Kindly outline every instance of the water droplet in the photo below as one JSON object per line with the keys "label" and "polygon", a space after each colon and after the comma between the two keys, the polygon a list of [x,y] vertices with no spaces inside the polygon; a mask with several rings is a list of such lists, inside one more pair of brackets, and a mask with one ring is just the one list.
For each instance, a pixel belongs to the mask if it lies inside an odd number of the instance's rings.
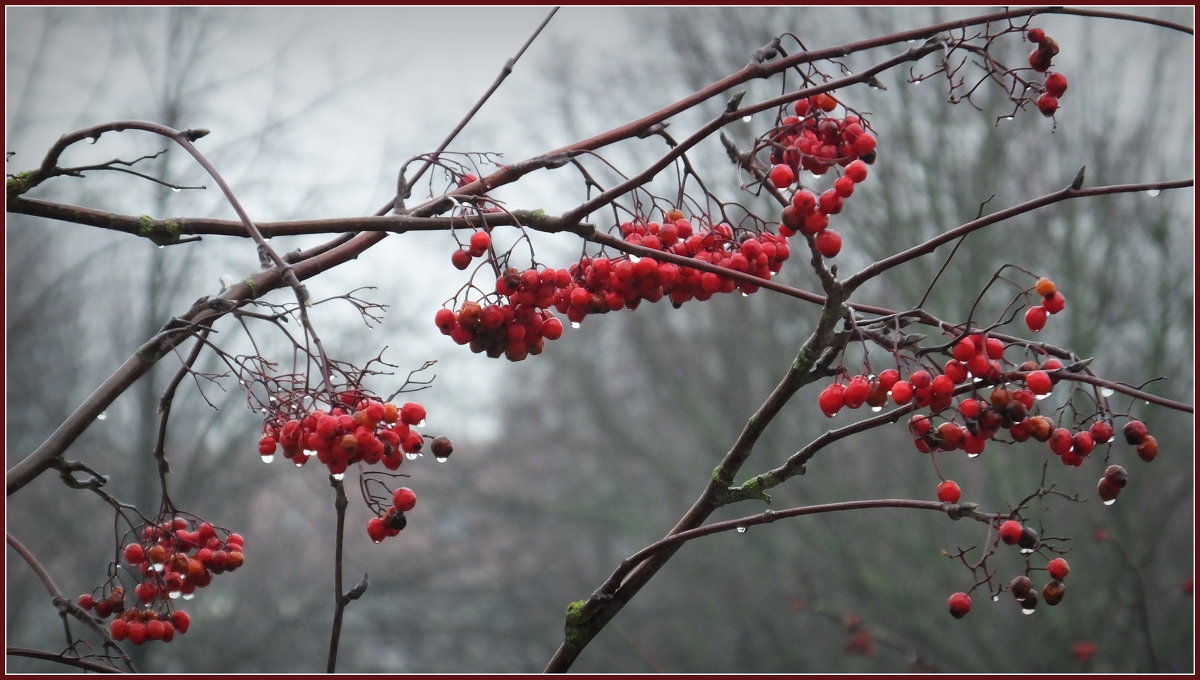
{"label": "water droplet", "polygon": [[1020,548],[1019,552],[1022,554],[1030,554],[1034,552],[1035,551],[1031,548]]}
{"label": "water droplet", "polygon": [[272,453],[271,455],[269,455],[261,456],[263,462],[268,464],[272,463],[275,457]]}
{"label": "water droplet", "polygon": [[572,321],[570,325],[573,329],[577,329],[580,328],[580,323],[575,321]]}
{"label": "water droplet", "polygon": [[381,540],[374,540],[373,538],[373,543],[378,544],[382,542]]}
{"label": "water droplet", "polygon": [[751,115],[747,115],[742,118],[742,122],[745,123],[749,123],[753,120]]}
{"label": "water droplet", "polygon": [[739,533],[744,533],[747,531],[747,527],[743,526],[738,526],[735,530]]}
{"label": "water droplet", "polygon": [[336,481],[341,481],[344,479],[345,475],[344,473],[333,473],[332,478]]}
{"label": "water droplet", "polygon": [[1035,611],[1035,609],[1031,608],[1022,608],[1021,610],[1022,614],[1027,615],[1032,615]]}
{"label": "water droplet", "polygon": [[995,594],[991,597],[993,602],[998,602],[1000,598],[1000,594]]}
{"label": "water droplet", "polygon": [[1003,118],[1005,119],[1003,120],[1010,121],[1014,120],[1015,116],[1010,115]]}
{"label": "water droplet", "polygon": [[438,456],[440,457],[435,457],[435,461],[439,463],[444,463],[448,461],[448,457],[442,456]]}
{"label": "water droplet", "polygon": [[104,411],[97,415],[96,420],[101,421],[103,421],[107,420],[107,415],[106,411]]}
{"label": "water droplet", "polygon": [[170,187],[170,189],[172,192],[177,193],[181,191],[182,190],[178,187]]}
{"label": "water droplet", "polygon": [[168,593],[168,595],[170,599],[177,599],[181,596],[181,592],[179,591],[172,591]]}
{"label": "water droplet", "polygon": [[1112,505],[1116,502],[1116,498],[1114,498],[1109,500],[1103,501],[1103,504],[1107,506],[1111,506]]}
{"label": "water droplet", "polygon": [[155,563],[151,565],[152,570],[158,572],[162,572],[164,569],[164,564],[160,563]]}
{"label": "water droplet", "polygon": [[423,427],[426,425],[426,421],[427,420],[423,419],[418,423],[417,422],[416,427]]}
{"label": "water droplet", "polygon": [[884,408],[881,406],[873,406],[872,408],[871,406],[871,411],[875,413],[881,412]]}
{"label": "water droplet", "polygon": [[921,84],[924,81],[918,80],[914,81],[912,83],[913,86],[917,86]]}
{"label": "water droplet", "polygon": [[275,397],[273,395],[269,397],[269,401],[272,403],[278,403],[279,400]]}
{"label": "water droplet", "polygon": [[1148,196],[1152,197],[1156,197],[1160,195],[1161,191],[1157,189],[1151,189],[1146,192]]}
{"label": "water droplet", "polygon": [[1044,394],[1037,395],[1036,394],[1035,399],[1039,401],[1043,400],[1049,397],[1051,393],[1046,393]]}
{"label": "water droplet", "polygon": [[1100,390],[1102,397],[1109,397],[1113,396],[1114,392],[1111,388],[1105,387]]}
{"label": "water droplet", "polygon": [[421,456],[421,454],[419,453],[410,453],[406,452],[405,455],[406,459],[411,460],[415,460]]}
{"label": "water droplet", "polygon": [[982,382],[982,378],[973,375],[972,380],[973,383],[977,383]]}
{"label": "water droplet", "polygon": [[747,297],[750,295],[742,290],[741,295],[743,297]]}
{"label": "water droplet", "polygon": [[239,382],[242,386],[246,386],[247,384],[245,380],[241,380],[240,378]]}
{"label": "water droplet", "polygon": [[182,595],[182,599],[186,601],[192,600],[195,596],[194,592],[192,593],[186,593]]}
{"label": "water droplet", "polygon": [[1147,406],[1151,405],[1149,404],[1151,403],[1147,400],[1143,400],[1145,401],[1143,403]]}
{"label": "water droplet", "polygon": [[302,463],[295,463],[295,467],[300,468],[301,466],[302,468],[304,464]]}

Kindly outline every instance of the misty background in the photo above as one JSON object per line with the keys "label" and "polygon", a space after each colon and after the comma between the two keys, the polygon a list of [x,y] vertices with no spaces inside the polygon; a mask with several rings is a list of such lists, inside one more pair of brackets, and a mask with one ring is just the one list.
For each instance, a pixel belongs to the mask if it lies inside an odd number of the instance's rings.
{"label": "misty background", "polygon": [[[815,322],[814,306],[767,292],[590,318],[537,356],[516,364],[472,354],[437,333],[432,315],[467,279],[449,263],[454,237],[435,233],[392,236],[358,259],[306,283],[315,300],[374,285],[361,296],[389,306],[385,321],[371,330],[344,303],[314,307],[314,321],[332,355],[360,363],[380,353],[399,368],[373,385],[387,395],[424,361],[436,360],[434,386],[409,397],[427,406],[429,429],[454,439],[452,460],[406,462],[418,503],[403,534],[374,546],[363,529],[370,514],[348,483],[346,579],[370,574],[370,588],[346,613],[338,669],[342,672],[527,672],[541,670],[560,643],[566,603],[587,597],[623,559],[662,536],[694,500],[742,426],[781,376]],[[1125,401],[1160,441],[1160,457],[1144,465],[1122,441],[1111,448],[1132,479],[1112,508],[1093,500],[1105,446],[1076,471],[1051,460],[1050,478],[1087,503],[1047,502],[1032,513],[1070,545],[1066,599],[1025,618],[1007,594],[993,605],[982,595],[962,622],[948,617],[945,597],[972,585],[970,573],[941,553],[983,541],[983,526],[928,513],[882,510],[808,517],[697,540],[683,549],[584,652],[572,670],[602,672],[1189,672],[1194,666],[1194,484],[1194,417]],[[33,169],[61,133],[123,117],[213,130],[199,142],[256,221],[371,214],[391,198],[401,162],[435,148],[542,20],[548,8],[6,8],[6,173]],[[906,67],[881,75],[886,90],[855,87],[838,94],[869,115],[880,140],[879,160],[835,224],[847,242],[837,261],[844,274],[976,217],[1060,189],[1086,164],[1088,185],[1179,179],[1194,174],[1194,42],[1191,36],[1142,24],[1046,15],[1033,20],[1063,47],[1054,65],[1071,79],[1054,128],[1033,109],[1002,121],[1011,106],[986,87],[971,106],[947,104],[944,79],[909,85]],[[333,599],[333,493],[321,469],[258,461],[259,417],[230,377],[219,384],[185,382],[175,399],[167,449],[175,504],[246,536],[246,563],[185,603],[193,624],[186,636],[129,649],[143,672],[310,672],[324,669]],[[986,11],[982,8],[567,8],[560,10],[503,85],[450,148],[520,160],[640,117],[739,68],[772,37],[789,30],[814,49]],[[1136,385],[1173,400],[1194,402],[1194,194],[1192,190],[1068,201],[971,235],[926,305],[939,318],[961,319],[1004,261],[1053,278],[1069,301],[1041,335],[1090,358],[1098,375]],[[37,447],[134,349],[228,274],[239,278],[259,267],[250,241],[214,238],[165,248],[126,235],[17,215],[6,215],[6,460],[10,467]],[[42,561],[69,597],[103,582],[119,541],[107,505],[47,474],[7,499],[6,527]],[[934,498],[938,475],[899,425],[831,445],[774,495],[777,508],[863,498]],[[119,399],[66,453],[110,477],[108,492],[152,515],[159,498],[153,450],[158,400],[179,363],[168,357]],[[180,185],[209,184],[208,191],[178,191],[113,173],[51,180],[30,195],[134,215],[234,217],[187,154],[173,148],[139,169]],[[1003,509],[1037,487],[1049,451],[1032,443],[989,447],[983,456],[938,455],[939,469],[986,509]],[[11,550],[6,552],[7,644],[56,650],[63,644],[62,624],[32,572]],[[817,384],[801,392],[761,440],[742,478],[770,469],[832,425],[817,410]],[[854,301],[905,309],[918,301],[949,250],[942,249],[858,290]],[[587,197],[576,175],[540,172],[494,194],[513,208],[562,211]],[[169,146],[149,135],[125,131],[70,148],[63,165],[135,158]],[[714,138],[689,156],[725,194],[773,216],[775,207],[735,190],[740,177]],[[604,158],[629,173],[666,151],[653,137],[604,150]],[[579,239],[536,237],[537,260],[559,268],[580,256]],[[669,128],[679,139],[725,106],[718,97]],[[779,281],[812,290],[819,282],[796,256]],[[248,350],[245,334],[223,321],[214,338],[232,352]],[[848,56],[845,67],[857,71],[902,50],[896,47]],[[1190,8],[1136,8],[1136,12],[1194,26]],[[774,118],[729,127],[744,149]],[[1003,583],[1025,567],[1017,554],[993,557]],[[9,657],[9,671],[60,672],[64,667]],[[1029,46],[1013,36],[996,48],[1019,64]],[[855,616],[872,635],[874,650],[851,644]],[[279,253],[323,242],[313,237],[273,240]],[[750,84],[748,100],[779,93],[774,81]],[[714,516],[723,519],[763,510],[748,502]],[[1071,649],[1087,640],[1098,650],[1084,662]],[[983,307],[996,316],[1008,299],[996,294]]]}

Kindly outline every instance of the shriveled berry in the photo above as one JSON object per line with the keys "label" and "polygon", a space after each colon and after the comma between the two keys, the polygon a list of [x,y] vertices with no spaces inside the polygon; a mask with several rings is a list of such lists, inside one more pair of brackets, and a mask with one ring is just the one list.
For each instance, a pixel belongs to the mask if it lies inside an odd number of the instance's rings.
{"label": "shriveled berry", "polygon": [[1117,488],[1123,488],[1127,483],[1127,472],[1125,468],[1119,465],[1114,464],[1108,466],[1105,471],[1104,477]]}
{"label": "shriveled berry", "polygon": [[1065,594],[1065,586],[1060,580],[1055,580],[1046,584],[1042,591],[1042,599],[1050,606],[1055,606],[1061,602]]}
{"label": "shriveled berry", "polygon": [[1019,599],[1031,592],[1033,586],[1031,581],[1028,576],[1023,574],[1015,577],[1010,581],[1009,588],[1015,598]]}
{"label": "shriveled berry", "polygon": [[1158,454],[1158,447],[1156,439],[1153,435],[1147,434],[1144,438],[1141,443],[1137,445],[1136,450],[1139,457],[1146,462],[1150,462],[1155,459]]}

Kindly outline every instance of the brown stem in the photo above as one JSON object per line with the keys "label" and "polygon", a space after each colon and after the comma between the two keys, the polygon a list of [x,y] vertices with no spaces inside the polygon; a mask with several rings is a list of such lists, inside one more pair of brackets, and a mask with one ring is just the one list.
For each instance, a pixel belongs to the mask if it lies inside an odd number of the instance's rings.
{"label": "brown stem", "polygon": [[327,663],[327,673],[335,673],[343,617],[345,608],[352,598],[343,593],[343,555],[345,512],[348,505],[348,501],[342,480],[331,478],[331,484],[335,490],[336,531],[335,536],[335,607]]}
{"label": "brown stem", "polygon": [[113,666],[79,658],[66,657],[59,653],[27,648],[7,646],[6,655],[38,659],[75,667],[90,671],[102,673],[123,673],[126,672]]}

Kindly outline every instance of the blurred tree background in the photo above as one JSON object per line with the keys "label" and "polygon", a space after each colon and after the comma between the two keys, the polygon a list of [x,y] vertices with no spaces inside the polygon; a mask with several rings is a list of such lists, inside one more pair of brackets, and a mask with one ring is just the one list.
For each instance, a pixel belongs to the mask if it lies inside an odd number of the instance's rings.
{"label": "blurred tree background", "polygon": [[[347,575],[370,573],[368,594],[346,612],[340,672],[536,671],[561,640],[565,604],[589,595],[622,559],[662,536],[689,506],[744,423],[780,377],[813,324],[815,307],[768,293],[590,319],[540,356],[511,366],[470,354],[436,334],[431,314],[460,282],[449,265],[452,237],[409,233],[310,285],[317,299],[371,284],[366,296],[393,306],[382,328],[368,331],[355,316],[319,307],[318,327],[338,353],[360,361],[381,351],[404,374],[427,359],[438,359],[434,388],[413,397],[429,407],[430,427],[456,440],[451,463],[406,465],[420,500],[403,535],[376,546],[362,532],[368,510],[350,499]],[[584,652],[574,670],[616,672],[1053,672],[1193,670],[1194,531],[1194,424],[1192,416],[1130,404],[1158,437],[1163,454],[1150,466],[1114,442],[1113,457],[1131,470],[1131,483],[1116,504],[1047,502],[1038,516],[1054,534],[1073,537],[1065,603],[1025,617],[1007,596],[956,622],[945,613],[945,596],[972,586],[968,572],[941,553],[981,542],[981,527],[928,513],[874,510],[804,518],[696,541],[684,549]],[[428,56],[385,42],[367,59],[345,50],[346,38],[381,20],[401,27],[425,10],[46,9],[9,10],[7,149],[22,148],[9,171],[28,169],[61,132],[123,116],[215,130],[203,147],[260,220],[367,213],[388,199],[400,161],[434,147],[545,12],[490,10],[513,34],[487,45],[467,38],[433,71]],[[847,243],[838,263],[846,273],[975,217],[1061,188],[1086,164],[1088,185],[1181,178],[1194,168],[1194,58],[1191,38],[1145,25],[1046,15],[1035,20],[1063,46],[1055,65],[1071,79],[1056,126],[1033,111],[1003,121],[1011,105],[992,95],[975,98],[984,111],[946,104],[943,78],[910,85],[903,69],[880,76],[885,89],[850,89],[841,96],[869,116],[880,140],[879,160],[839,222]],[[323,669],[332,607],[332,493],[320,472],[256,463],[257,415],[247,411],[235,380],[199,385],[217,412],[187,383],[176,397],[168,447],[176,504],[247,536],[247,564],[189,603],[194,627],[180,640],[135,649],[141,670],[296,672]],[[942,318],[962,318],[1000,264],[1013,263],[1054,279],[1069,301],[1042,334],[1089,357],[1099,375],[1136,384],[1179,401],[1194,401],[1194,201],[1191,191],[1068,201],[969,236],[929,296],[928,309]],[[815,49],[983,11],[978,9],[680,8],[564,10],[453,149],[504,152],[512,160],[609,128],[668,103],[745,64],[754,50],[788,30]],[[140,343],[228,272],[239,275],[256,267],[252,246],[214,240],[160,249],[121,235],[10,215],[6,226],[7,464],[23,458]],[[67,594],[86,592],[100,581],[116,542],[102,502],[47,475],[9,499],[7,528],[44,561]],[[830,446],[774,495],[776,508],[862,498],[933,498],[938,474],[898,425]],[[159,397],[178,366],[164,360],[67,453],[111,477],[109,492],[152,513],[158,497],[153,450]],[[1037,486],[1048,451],[1030,444],[992,447],[981,457],[937,456],[941,471],[984,507],[1004,507]],[[59,179],[52,198],[136,214],[229,216],[214,191],[173,191],[129,178]],[[39,648],[61,638],[61,625],[29,570],[7,552],[7,644]],[[765,472],[829,427],[809,390],[797,397],[760,443],[746,472]],[[950,250],[946,247],[857,292],[855,301],[903,309],[917,304]],[[505,196],[516,208],[570,206],[579,187],[550,181],[531,194]],[[735,192],[739,177],[715,139],[690,159]],[[150,141],[126,135],[102,138],[90,161],[155,153]],[[1099,459],[1079,471],[1049,470],[1064,491],[1093,499]],[[626,170],[662,154],[662,141],[649,138],[604,156]],[[153,172],[181,184],[204,181],[179,154],[167,153]],[[577,241],[539,239],[538,260],[564,263],[579,253]],[[818,284],[799,258],[783,270],[781,282],[813,290]],[[996,317],[1015,289],[985,297],[980,318]],[[770,121],[764,116],[730,133],[744,147]],[[1137,10],[1192,25],[1190,8]],[[459,96],[408,104],[443,81]],[[421,19],[466,27],[472,9]],[[853,72],[899,50],[849,56]],[[738,199],[769,217],[776,209],[743,194]],[[10,658],[9,670],[60,670]],[[716,519],[758,512],[762,505],[743,504]],[[554,28],[590,24],[590,40]],[[1072,655],[1073,644],[1097,644],[1087,660]],[[779,91],[774,81],[752,85],[752,95]],[[1013,574],[1023,567],[1016,555],[1001,557]],[[245,342],[231,326],[223,343]],[[670,131],[698,122],[681,116]],[[482,84],[454,78],[470,70]]]}

